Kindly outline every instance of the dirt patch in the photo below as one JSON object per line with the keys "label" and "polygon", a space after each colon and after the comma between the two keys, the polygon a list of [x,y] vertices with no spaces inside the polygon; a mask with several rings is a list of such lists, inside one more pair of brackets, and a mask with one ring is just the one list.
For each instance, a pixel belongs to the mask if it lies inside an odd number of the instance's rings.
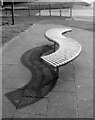
{"label": "dirt patch", "polygon": [[15,25],[3,25],[2,28],[2,45],[4,46],[5,43],[9,42],[9,41],[20,33],[25,31],[27,29],[33,24],[31,23],[15,23]]}

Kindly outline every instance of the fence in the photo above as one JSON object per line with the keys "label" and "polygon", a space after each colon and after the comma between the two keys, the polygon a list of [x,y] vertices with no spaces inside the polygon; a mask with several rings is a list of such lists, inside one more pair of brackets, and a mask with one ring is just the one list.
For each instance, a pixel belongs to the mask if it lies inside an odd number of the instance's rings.
{"label": "fence", "polygon": [[[28,15],[29,16],[38,14],[36,15],[41,16],[41,11],[44,10],[48,10],[49,16],[52,16],[51,11],[57,9],[59,9],[59,16],[62,16],[62,9],[69,9],[70,11],[70,17],[72,17],[72,4],[66,4],[62,3],[64,4],[60,3],[44,3],[46,4],[42,3],[24,3],[20,4],[22,3],[18,4],[12,4],[14,3],[11,4],[7,6],[3,7],[3,15],[6,16],[12,16],[12,23],[13,25],[15,21],[15,17],[17,14],[17,12],[19,16],[23,16],[21,15],[25,16]],[[21,12],[24,11],[26,12]]]}

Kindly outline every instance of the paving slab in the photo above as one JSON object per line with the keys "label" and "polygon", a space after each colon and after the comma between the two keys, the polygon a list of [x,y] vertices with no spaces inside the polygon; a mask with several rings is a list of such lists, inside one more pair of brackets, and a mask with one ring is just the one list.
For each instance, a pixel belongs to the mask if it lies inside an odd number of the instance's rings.
{"label": "paving slab", "polygon": [[88,87],[86,88],[91,87],[92,87],[93,90],[93,77],[80,77],[76,79],[76,87]]}
{"label": "paving slab", "polygon": [[76,89],[77,93],[77,99],[82,100],[93,100],[93,88],[91,87],[77,87],[77,91]]}
{"label": "paving slab", "polygon": [[[56,107],[56,111],[54,108],[52,111],[51,110],[48,116],[46,117],[49,118],[59,118],[57,119],[62,118],[79,118],[76,116],[78,116],[76,112],[76,110],[66,109],[63,108],[65,107],[61,107],[57,108]],[[58,109],[58,112],[57,110]]]}
{"label": "paving slab", "polygon": [[93,101],[89,100],[79,100],[78,103],[79,108],[78,109],[79,117],[82,118],[93,118]]}
{"label": "paving slab", "polygon": [[53,90],[53,91],[57,91],[56,92],[58,91],[69,92],[75,92],[75,85],[76,87],[75,82],[71,81],[68,81],[64,80],[64,76],[63,79],[60,80],[60,78],[57,82],[56,85]]}
{"label": "paving slab", "polygon": [[[4,95],[9,91],[11,91],[26,84],[30,80],[31,76],[30,71],[26,68],[20,63],[20,59],[23,53],[24,53],[28,50],[36,47],[48,44],[53,44],[47,40],[44,35],[45,32],[49,29],[57,27],[65,27],[64,25],[60,25],[60,21],[59,19],[55,21],[51,20],[46,20],[36,23],[38,24],[33,25],[27,30],[15,38],[8,44],[4,47],[3,46],[2,59],[2,68],[3,72],[2,77],[3,89],[2,87],[3,99],[3,110],[2,108],[3,117],[16,118],[39,118],[37,117],[44,118],[78,118],[91,117],[93,112],[92,108],[93,92],[93,88],[92,83],[93,85],[93,78],[92,80],[93,74],[92,75],[93,68],[93,64],[92,57],[93,57],[92,53],[93,39],[93,33],[86,30],[71,27],[73,32],[65,34],[67,36],[73,38],[79,42],[82,46],[82,52],[80,56],[77,59],[70,63],[60,68],[60,77],[55,87],[51,93],[41,100],[36,103],[21,109],[17,110],[12,104]],[[82,107],[83,103],[85,108]],[[91,104],[90,108],[89,104]],[[85,109],[85,112],[81,112],[84,111]]]}
{"label": "paving slab", "polygon": [[12,69],[16,66],[13,64],[3,64],[2,67],[2,82],[4,82],[9,76],[9,75],[12,71]]}
{"label": "paving slab", "polygon": [[16,108],[9,102],[2,102],[2,118],[12,118],[15,112],[16,112]]}
{"label": "paving slab", "polygon": [[7,78],[6,82],[3,82],[3,84],[2,82],[3,88],[7,89],[11,89],[15,90],[22,87],[27,84],[30,80],[29,78],[29,80],[25,78],[19,77],[10,77],[8,78]]}
{"label": "paving slab", "polygon": [[25,117],[26,118],[30,116],[32,118],[37,115],[39,116],[40,115],[44,115],[45,116],[47,112],[47,108],[48,100],[49,99],[45,98],[41,100],[36,103],[33,104],[24,108],[17,110],[14,115],[13,118],[21,118]]}
{"label": "paving slab", "polygon": [[48,108],[47,115],[49,119],[49,117],[52,118],[77,118],[77,108],[76,97],[76,93],[66,92],[53,92],[49,94],[48,97],[49,99]]}
{"label": "paving slab", "polygon": [[30,80],[32,76],[30,71],[25,67],[23,67],[25,66],[21,64],[23,63],[18,62],[20,63],[13,68],[9,77],[12,78],[23,78],[27,79],[28,82]]}

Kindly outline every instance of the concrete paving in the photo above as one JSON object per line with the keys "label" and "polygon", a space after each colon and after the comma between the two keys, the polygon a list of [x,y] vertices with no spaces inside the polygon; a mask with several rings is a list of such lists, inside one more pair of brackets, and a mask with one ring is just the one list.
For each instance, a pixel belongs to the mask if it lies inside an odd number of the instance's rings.
{"label": "concrete paving", "polygon": [[89,31],[72,27],[72,32],[65,34],[65,36],[70,37],[76,40],[81,44],[82,48],[82,52],[78,58],[73,61],[62,67],[60,67],[60,76],[54,89],[44,98],[37,102],[21,109],[16,109],[10,101],[6,98],[5,94],[16,89],[25,85],[31,79],[31,75],[30,71],[21,64],[20,59],[23,53],[32,48],[48,44],[53,44],[47,40],[44,36],[44,33],[49,29],[57,27],[64,27],[64,25],[57,24],[55,23],[60,23],[58,18],[58,20],[57,21],[49,20],[45,20],[37,23],[32,26],[27,30],[15,38],[8,44],[4,47],[3,46],[2,55],[2,117],[5,118],[58,118],[92,118],[93,116],[93,33]]}

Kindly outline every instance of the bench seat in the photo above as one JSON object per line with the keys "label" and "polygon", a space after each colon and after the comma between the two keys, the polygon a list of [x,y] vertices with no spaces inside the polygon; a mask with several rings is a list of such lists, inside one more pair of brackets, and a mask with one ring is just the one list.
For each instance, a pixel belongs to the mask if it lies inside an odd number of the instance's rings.
{"label": "bench seat", "polygon": [[53,53],[48,55],[42,56],[41,57],[42,59],[50,64],[54,67],[58,67],[63,65],[71,61],[77,57],[80,53],[81,52],[81,48],[80,44],[76,41],[70,38],[68,38],[62,35],[65,33],[71,31],[71,29],[65,28],[53,28],[55,29],[51,29],[47,31],[45,35],[47,39],[54,43],[59,45],[59,49]]}

